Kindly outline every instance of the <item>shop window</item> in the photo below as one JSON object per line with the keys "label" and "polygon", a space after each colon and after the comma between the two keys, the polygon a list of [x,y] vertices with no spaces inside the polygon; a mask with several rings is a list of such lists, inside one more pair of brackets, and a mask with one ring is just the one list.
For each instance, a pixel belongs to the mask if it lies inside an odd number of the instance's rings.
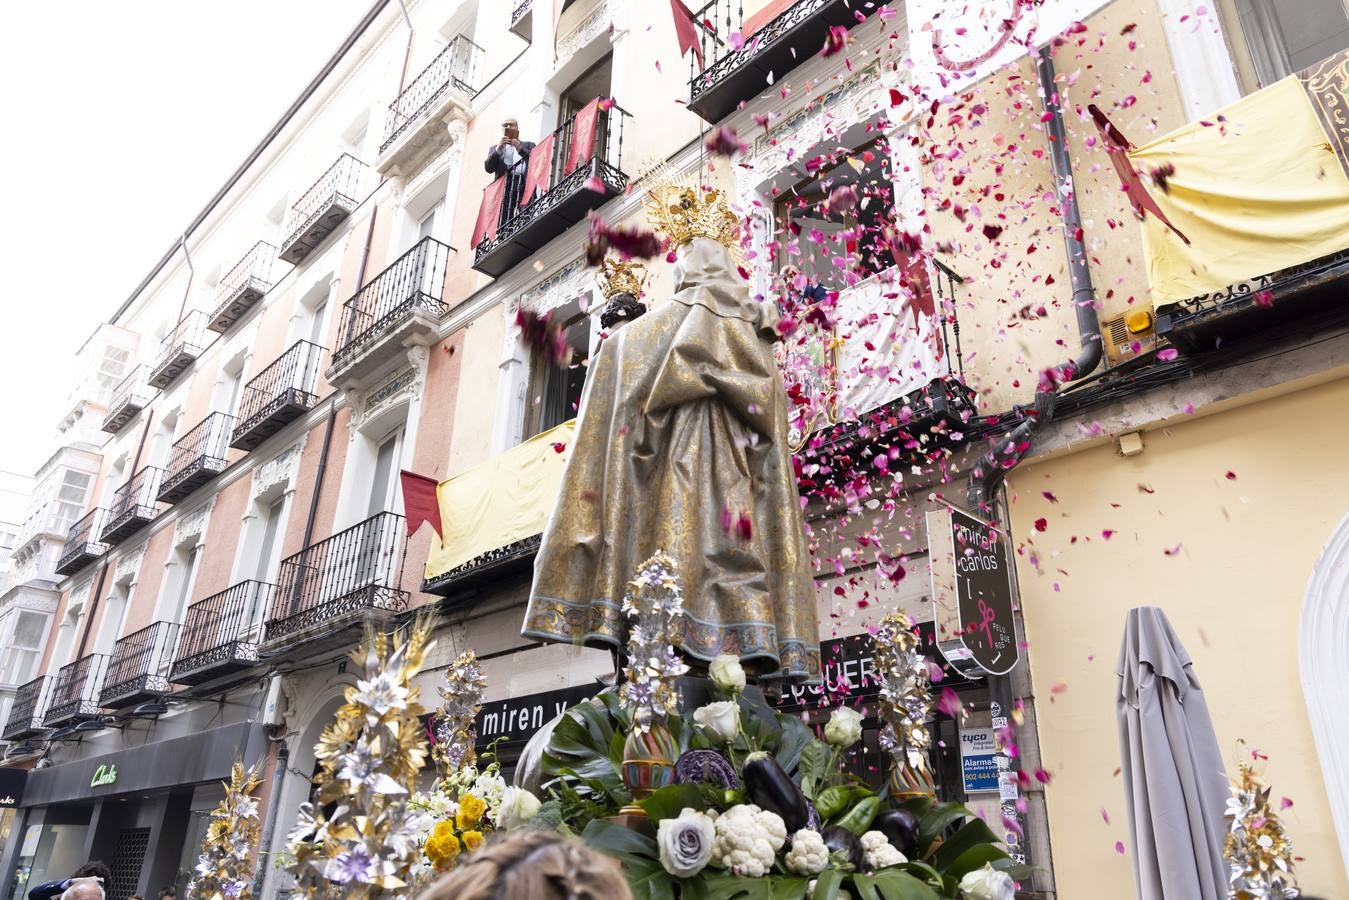
{"label": "shop window", "polygon": [[561,365],[537,349],[531,350],[524,437],[528,438],[557,426],[577,415],[587,370],[585,363],[590,353],[591,325],[589,316],[581,310],[580,300],[573,300],[552,311],[550,319],[559,323],[564,332],[570,355],[568,361]]}
{"label": "shop window", "polygon": [[1218,6],[1244,92],[1248,93],[1309,67],[1349,47],[1349,13],[1343,0],[1220,0]]}

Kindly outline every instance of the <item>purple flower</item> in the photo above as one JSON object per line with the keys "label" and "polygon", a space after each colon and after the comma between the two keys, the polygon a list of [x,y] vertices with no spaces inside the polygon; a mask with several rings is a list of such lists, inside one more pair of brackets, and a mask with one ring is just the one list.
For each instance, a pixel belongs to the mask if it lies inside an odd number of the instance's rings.
{"label": "purple flower", "polygon": [[375,861],[367,852],[364,847],[358,845],[350,850],[339,853],[325,868],[325,876],[334,882],[344,884],[353,882],[368,883],[375,873]]}

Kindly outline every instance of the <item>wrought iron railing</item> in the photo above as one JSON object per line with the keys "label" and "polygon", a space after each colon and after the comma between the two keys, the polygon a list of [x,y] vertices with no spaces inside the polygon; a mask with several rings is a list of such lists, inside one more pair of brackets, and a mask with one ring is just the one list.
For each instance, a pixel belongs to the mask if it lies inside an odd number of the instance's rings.
{"label": "wrought iron railing", "polygon": [[565,172],[575,134],[576,116],[572,116],[554,131],[553,151],[549,166],[547,181],[548,189],[540,191],[523,207],[518,206],[523,183],[514,195],[508,189],[503,199],[504,218],[494,238],[484,238],[475,249],[475,259],[480,260],[498,247],[513,240],[518,232],[549,213],[561,200],[587,188],[586,184],[594,174],[615,194],[627,188],[627,176],[621,171],[625,123],[631,115],[615,104],[607,110],[601,109],[598,114],[590,165],[582,162],[570,173]]}
{"label": "wrought iron railing", "polygon": [[108,509],[108,514],[102,533],[103,538],[111,539],[112,534],[120,531],[132,522],[152,519],[157,513],[158,489],[163,472],[160,468],[148,466],[138,471],[130,480],[115,491]]}
{"label": "wrought iron railing", "polygon": [[52,680],[50,676],[42,675],[18,688],[3,730],[3,739],[14,740],[42,729],[47,705],[50,699]]}
{"label": "wrought iron railing", "polygon": [[948,349],[946,353],[948,374],[964,382],[963,352],[961,344],[961,331],[956,300],[957,296],[956,287],[964,283],[964,279],[939,260],[933,258],[933,262],[936,272],[933,289],[938,308],[937,313],[941,323],[943,346]]}
{"label": "wrought iron railing", "polygon": [[398,587],[402,565],[404,517],[385,511],[313,545],[282,561],[277,584],[266,625],[265,641],[271,643],[317,625],[349,618],[351,614],[371,610],[398,612],[406,607],[410,595]]}
{"label": "wrought iron railing", "polygon": [[384,331],[403,317],[420,308],[438,318],[449,310],[442,300],[449,247],[427,236],[365,285],[350,299],[343,304],[338,346],[331,359],[333,366],[340,367],[381,335]]}
{"label": "wrought iron railing", "polygon": [[208,342],[206,326],[208,322],[206,314],[200,310],[192,310],[186,314],[161,342],[161,352],[150,372],[149,383],[153,385],[164,386],[179,375],[188,363],[199,356]]}
{"label": "wrought iron railing", "polygon": [[161,483],[160,494],[168,493],[183,481],[202,471],[214,473],[224,468],[235,418],[225,412],[216,412],[209,415],[172,445]]}
{"label": "wrought iron railing", "polygon": [[454,37],[427,66],[405,88],[388,110],[384,140],[379,151],[382,155],[410,128],[420,121],[448,91],[455,90],[472,99],[476,92],[474,85],[477,57],[483,50],[463,34]]}
{"label": "wrought iron railing", "polygon": [[147,366],[135,366],[112,390],[107,414],[102,425],[102,431],[115,433],[149,403],[151,390],[147,382]]}
{"label": "wrought iron railing", "polygon": [[290,247],[327,211],[335,204],[353,210],[358,203],[357,194],[360,178],[366,166],[352,155],[343,153],[292,206],[285,229],[286,237],[283,246]]}
{"label": "wrought iron railing", "polygon": [[109,708],[118,701],[147,694],[166,694],[169,689],[167,675],[180,625],[176,623],[160,621],[137,631],[118,640],[108,663],[100,696],[100,705]]}
{"label": "wrought iron railing", "polygon": [[44,722],[50,726],[77,716],[92,716],[100,711],[99,696],[109,658],[107,654],[93,653],[62,667],[57,676]]}
{"label": "wrought iron railing", "polygon": [[252,432],[261,423],[284,406],[292,405],[309,409],[316,401],[315,384],[324,348],[301,339],[249,381],[242,393],[234,439]]}
{"label": "wrought iron railing", "polygon": [[173,676],[240,658],[257,660],[255,643],[248,639],[248,631],[261,611],[265,610],[271,601],[275,585],[253,580],[238,583],[223,591],[191,605],[187,609],[172,671]]}
{"label": "wrought iron railing", "polygon": [[244,255],[220,280],[216,298],[216,311],[213,318],[219,317],[224,309],[245,293],[264,294],[272,287],[271,275],[277,252],[275,247],[264,241],[258,241]]}
{"label": "wrought iron railing", "polygon": [[71,574],[63,570],[82,557],[98,557],[108,548],[101,541],[101,531],[107,516],[107,509],[99,507],[91,510],[70,527],[56,569],[59,574]]}

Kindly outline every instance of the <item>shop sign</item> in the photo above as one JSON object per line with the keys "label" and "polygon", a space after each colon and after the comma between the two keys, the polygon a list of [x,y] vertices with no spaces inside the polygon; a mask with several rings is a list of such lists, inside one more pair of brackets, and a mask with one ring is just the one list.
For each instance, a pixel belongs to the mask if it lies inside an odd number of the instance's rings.
{"label": "shop sign", "polygon": [[115,784],[117,780],[117,766],[114,764],[104,764],[96,768],[90,783],[90,788]]}
{"label": "shop sign", "polygon": [[942,653],[967,675],[979,672],[1000,675],[1010,673],[1020,658],[1016,641],[1010,575],[1010,562],[1001,530],[965,512],[948,507],[928,512],[926,517],[931,565],[934,617],[943,636],[939,643]]}
{"label": "shop sign", "polygon": [[[874,643],[870,634],[860,634],[838,639],[821,640],[821,683],[812,685],[793,685],[785,689],[774,705],[781,709],[796,710],[843,703],[854,705],[874,700],[880,691],[874,656]],[[919,650],[930,662],[943,670],[942,686],[966,683],[965,678],[948,666],[936,648],[933,622],[918,623]]]}
{"label": "shop sign", "polygon": [[961,728],[960,733],[960,745],[962,780],[965,793],[997,792],[999,788],[999,776],[996,755],[995,733],[992,728]]}
{"label": "shop sign", "polygon": [[[476,719],[477,747],[480,751],[496,740],[505,738],[503,747],[519,748],[530,739],[534,733],[568,708],[598,693],[603,685],[593,683],[484,703]],[[425,718],[428,734],[434,739],[435,729],[434,725],[435,713]]]}
{"label": "shop sign", "polygon": [[22,800],[28,774],[28,770],[11,768],[0,768],[0,808],[17,808]]}

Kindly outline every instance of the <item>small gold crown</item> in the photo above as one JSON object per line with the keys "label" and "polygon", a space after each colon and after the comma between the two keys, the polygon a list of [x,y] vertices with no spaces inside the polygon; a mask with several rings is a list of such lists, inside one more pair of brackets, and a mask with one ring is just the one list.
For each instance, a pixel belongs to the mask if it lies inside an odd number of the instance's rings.
{"label": "small gold crown", "polygon": [[596,279],[606,300],[620,294],[628,294],[635,298],[640,296],[647,274],[643,265],[636,260],[624,261],[606,257],[602,262]]}
{"label": "small gold crown", "polygon": [[730,208],[724,192],[719,189],[702,187],[676,174],[668,164],[662,164],[648,176],[652,184],[647,191],[647,213],[650,224],[658,231],[665,234],[677,248],[699,237],[711,238],[729,248],[739,249],[740,219]]}

